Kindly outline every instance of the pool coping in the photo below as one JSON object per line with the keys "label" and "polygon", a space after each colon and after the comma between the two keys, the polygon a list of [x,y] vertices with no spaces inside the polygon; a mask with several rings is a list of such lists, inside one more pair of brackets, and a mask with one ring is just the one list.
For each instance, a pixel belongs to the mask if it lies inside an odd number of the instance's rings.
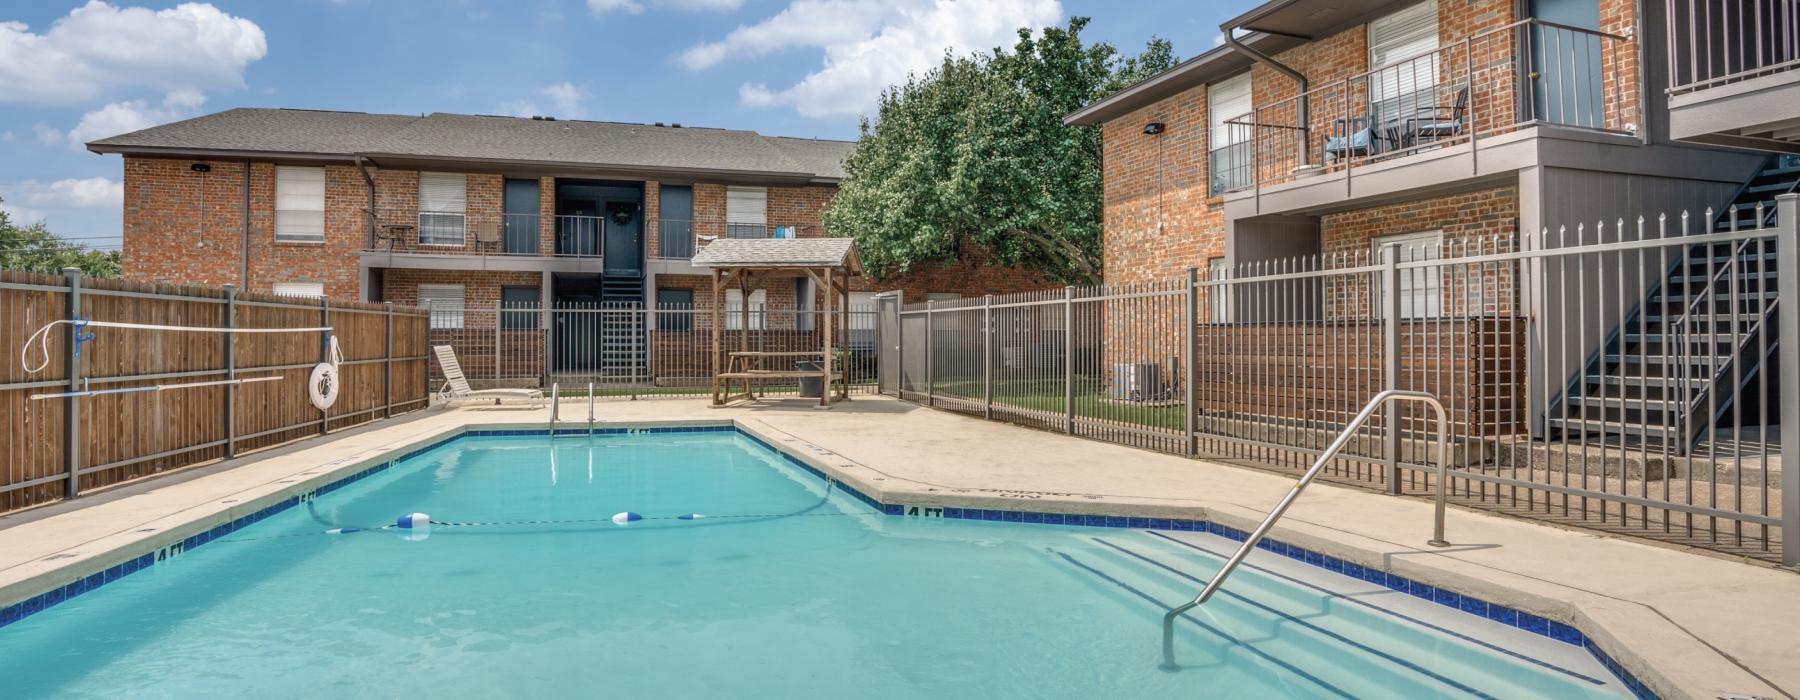
{"label": "pool coping", "polygon": [[[548,423],[467,421],[428,429],[360,456],[343,457],[280,480],[245,489],[244,497],[200,506],[160,519],[181,521],[109,537],[93,551],[72,555],[34,574],[15,576],[0,570],[0,601],[15,601],[0,607],[0,628],[235,531],[463,437],[549,434]],[[555,434],[600,435],[646,432],[738,432],[817,476],[841,484],[863,503],[893,517],[936,517],[1004,522],[1208,532],[1241,542],[1256,520],[1199,506],[1111,503],[1077,494],[956,493],[883,475],[845,456],[753,419],[623,420],[595,428],[555,428]],[[1279,527],[1274,538],[1259,544],[1260,549],[1587,649],[1637,697],[1693,697],[1610,631],[1607,620],[1568,600],[1544,596],[1437,569],[1424,562],[1390,559],[1382,552]],[[1023,497],[1036,504],[1033,510],[1019,509]]]}

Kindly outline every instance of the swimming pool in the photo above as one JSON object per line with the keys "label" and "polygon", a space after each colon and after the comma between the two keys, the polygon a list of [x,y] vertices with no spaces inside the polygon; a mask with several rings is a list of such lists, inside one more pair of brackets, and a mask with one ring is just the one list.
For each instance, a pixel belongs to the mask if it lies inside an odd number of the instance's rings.
{"label": "swimming pool", "polygon": [[[216,697],[767,696],[772,695],[1062,697],[1614,697],[1629,694],[1624,684],[1581,647],[1268,553],[1258,553],[1221,594],[1181,623],[1176,641],[1180,671],[1161,670],[1160,617],[1166,607],[1192,595],[1237,543],[1205,533],[892,516],[740,433],[724,430],[578,437],[464,436],[375,471],[365,477],[0,628],[0,673],[10,697]],[[423,536],[380,527],[407,512],[429,513],[435,525]],[[620,527],[611,516],[626,510],[645,518]]]}

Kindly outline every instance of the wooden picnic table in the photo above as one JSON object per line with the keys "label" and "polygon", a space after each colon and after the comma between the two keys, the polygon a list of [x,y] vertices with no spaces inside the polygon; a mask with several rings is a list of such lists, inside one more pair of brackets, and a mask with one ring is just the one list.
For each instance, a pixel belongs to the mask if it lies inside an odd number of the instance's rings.
{"label": "wooden picnic table", "polygon": [[[744,397],[754,397],[755,393],[751,381],[757,379],[794,379],[817,378],[822,381],[826,379],[825,370],[769,369],[758,366],[764,360],[790,358],[824,358],[823,351],[733,351],[728,354],[727,371],[716,375],[715,387],[719,379],[728,382],[734,380],[743,382]],[[841,380],[833,390],[840,398],[847,397],[847,384]],[[839,377],[848,380],[848,367],[836,368]],[[715,403],[721,398],[715,388]]]}

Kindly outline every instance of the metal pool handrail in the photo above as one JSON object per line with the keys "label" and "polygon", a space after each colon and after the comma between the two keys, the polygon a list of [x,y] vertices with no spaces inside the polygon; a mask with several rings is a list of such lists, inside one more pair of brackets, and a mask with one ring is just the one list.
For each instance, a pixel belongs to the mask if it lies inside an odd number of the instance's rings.
{"label": "metal pool handrail", "polygon": [[559,383],[553,383],[551,393],[551,403],[552,411],[550,421],[553,431],[555,424],[559,421],[560,403],[560,396]]}
{"label": "metal pool handrail", "polygon": [[[1449,460],[1447,429],[1447,413],[1440,400],[1428,392],[1397,390],[1385,390],[1375,395],[1294,484],[1286,494],[1193,600],[1170,609],[1163,618],[1163,648],[1165,668],[1173,668],[1173,622],[1184,613],[1206,602],[1222,585],[1325,466],[1330,463],[1360,428],[1377,410],[1391,401],[1402,400],[1426,403],[1434,409],[1437,420],[1438,459],[1433,537],[1427,544],[1437,547],[1450,546],[1445,539],[1446,482]],[[1397,430],[1399,426],[1388,426],[1388,430]]]}

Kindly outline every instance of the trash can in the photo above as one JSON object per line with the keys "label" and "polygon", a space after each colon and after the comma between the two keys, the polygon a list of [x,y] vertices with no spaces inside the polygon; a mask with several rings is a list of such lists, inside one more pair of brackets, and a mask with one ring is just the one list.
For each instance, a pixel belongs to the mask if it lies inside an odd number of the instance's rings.
{"label": "trash can", "polygon": [[[824,390],[823,376],[799,378],[799,397],[804,398],[818,398],[822,397]],[[803,371],[820,372],[824,369],[821,361],[798,361],[796,365],[796,371]]]}

